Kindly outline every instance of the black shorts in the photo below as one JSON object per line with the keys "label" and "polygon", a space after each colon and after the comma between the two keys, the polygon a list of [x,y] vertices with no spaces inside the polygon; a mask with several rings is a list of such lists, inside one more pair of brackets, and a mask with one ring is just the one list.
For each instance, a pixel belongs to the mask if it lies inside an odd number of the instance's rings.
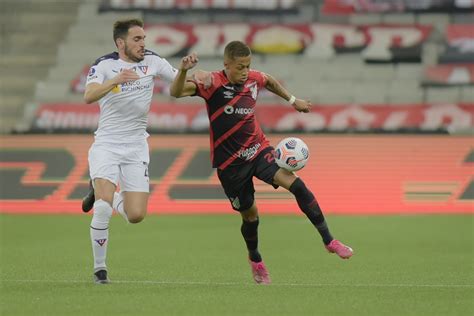
{"label": "black shorts", "polygon": [[254,190],[253,179],[254,176],[263,181],[271,185],[276,189],[279,187],[273,184],[273,180],[275,173],[279,170],[279,166],[276,163],[274,157],[274,148],[270,146],[266,148],[253,160],[242,165],[230,166],[223,170],[217,170],[218,176],[224,190],[231,203],[233,209],[239,211],[244,211],[248,209],[253,205],[255,189]]}

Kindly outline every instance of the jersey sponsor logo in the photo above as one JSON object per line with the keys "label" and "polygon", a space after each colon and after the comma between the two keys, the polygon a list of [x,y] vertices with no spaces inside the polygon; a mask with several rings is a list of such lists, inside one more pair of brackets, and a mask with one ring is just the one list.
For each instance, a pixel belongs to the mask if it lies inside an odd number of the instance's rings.
{"label": "jersey sponsor logo", "polygon": [[258,143],[254,145],[253,146],[243,150],[241,150],[238,152],[238,156],[243,159],[248,160],[252,159],[255,155],[260,147],[261,147],[261,143]]}
{"label": "jersey sponsor logo", "polygon": [[240,114],[245,115],[254,113],[254,109],[252,108],[235,108],[234,113],[236,114]]}
{"label": "jersey sponsor logo", "polygon": [[115,93],[120,93],[121,91],[121,87],[120,85],[116,85],[111,91],[111,92],[117,94]]}
{"label": "jersey sponsor logo", "polygon": [[229,105],[226,105],[224,109],[224,112],[229,115],[232,114],[233,114],[234,110],[233,106]]}
{"label": "jersey sponsor logo", "polygon": [[124,92],[130,92],[143,90],[151,88],[151,84],[150,83],[146,84],[141,84],[143,83],[139,80],[135,80],[135,81],[126,82],[121,84],[121,91]]}
{"label": "jersey sponsor logo", "polygon": [[101,239],[95,239],[96,242],[102,247],[107,241],[107,239],[105,238]]}
{"label": "jersey sponsor logo", "polygon": [[234,108],[234,107],[230,105],[226,105],[223,112],[229,115],[236,114],[244,115],[253,114],[255,110],[253,109],[255,108]]}

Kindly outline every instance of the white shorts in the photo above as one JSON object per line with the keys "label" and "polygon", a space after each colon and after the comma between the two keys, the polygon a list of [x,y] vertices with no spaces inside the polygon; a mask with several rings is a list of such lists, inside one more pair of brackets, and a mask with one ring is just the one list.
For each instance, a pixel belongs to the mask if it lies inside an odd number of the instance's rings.
{"label": "white shorts", "polygon": [[96,142],[90,147],[88,158],[90,175],[91,179],[102,178],[110,181],[120,187],[120,191],[137,192],[149,192],[149,178],[148,174],[149,154],[148,144],[145,139],[143,142],[123,144],[119,144],[100,142]]}

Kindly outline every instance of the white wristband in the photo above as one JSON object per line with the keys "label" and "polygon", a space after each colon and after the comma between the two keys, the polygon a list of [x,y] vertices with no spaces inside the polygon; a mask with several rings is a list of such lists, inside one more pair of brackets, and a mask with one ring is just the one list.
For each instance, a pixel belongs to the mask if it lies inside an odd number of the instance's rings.
{"label": "white wristband", "polygon": [[292,95],[289,100],[288,102],[292,105],[295,103],[296,99],[297,98],[293,95]]}

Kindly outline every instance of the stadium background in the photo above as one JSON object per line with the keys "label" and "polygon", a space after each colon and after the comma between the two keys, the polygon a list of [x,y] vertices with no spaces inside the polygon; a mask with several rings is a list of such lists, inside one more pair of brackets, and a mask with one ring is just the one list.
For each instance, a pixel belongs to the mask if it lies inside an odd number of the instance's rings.
{"label": "stadium background", "polygon": [[[86,73],[94,59],[114,50],[110,27],[116,19],[130,16],[145,19],[148,47],[176,65],[184,54],[194,50],[200,54],[200,69],[215,70],[222,68],[221,55],[226,42],[237,39],[246,41],[254,51],[253,67],[272,74],[297,96],[311,100],[315,107],[310,115],[297,113],[279,99],[267,93],[261,93],[257,115],[266,131],[291,135],[298,133],[309,142],[312,155],[310,166],[301,173],[314,187],[328,212],[436,212],[440,211],[468,212],[474,193],[470,136],[474,125],[474,92],[472,3],[463,1],[354,1],[352,5],[342,1],[191,1],[130,1],[126,0],[94,1],[2,1],[2,129],[5,133],[26,134],[84,133],[88,136],[59,138],[51,135],[30,137],[18,136],[2,137],[1,163],[2,185],[2,211],[53,211],[50,202],[73,205],[87,188],[86,148],[97,125],[98,105],[85,105],[82,98]],[[166,197],[161,204],[158,192],[150,207],[151,212],[171,212],[176,210],[164,201],[174,199],[173,183],[166,183],[180,178],[183,185],[192,187],[203,181],[200,190],[213,190],[217,183],[206,156],[207,119],[202,100],[197,98],[174,99],[169,96],[168,87],[157,79],[149,126],[152,143],[159,147],[151,165],[154,187]],[[181,147],[165,148],[166,134],[201,133],[199,148],[190,151],[193,142],[180,141]],[[222,211],[228,209],[222,195],[212,196],[207,207],[205,194],[199,194],[198,206],[190,212],[211,211],[218,199]],[[289,200],[285,193],[265,190],[264,198]],[[199,174],[174,175],[175,170],[196,169]],[[390,202],[374,204],[369,198],[385,197]],[[372,133],[370,137],[347,137],[358,133]],[[51,170],[63,165],[63,173],[55,175]],[[339,195],[348,196],[345,207],[341,205]],[[62,154],[48,155],[52,146]],[[419,144],[427,144],[423,152],[417,150]],[[423,137],[413,138],[412,134],[425,133]],[[396,139],[388,133],[404,134]],[[271,212],[275,207],[268,206],[263,212]],[[72,206],[62,211],[73,212]],[[274,145],[280,136],[273,136]]]}
{"label": "stadium background", "polygon": [[[7,254],[13,241],[7,234],[9,221],[22,225],[26,217],[9,217],[18,214],[41,214],[44,219],[54,221],[46,214],[80,214],[80,199],[88,188],[87,154],[98,119],[98,106],[83,104],[82,95],[88,68],[95,59],[115,49],[111,35],[113,21],[136,16],[146,21],[147,47],[177,65],[184,54],[195,50],[201,58],[198,68],[208,70],[220,69],[222,52],[226,42],[237,39],[245,41],[254,50],[253,67],[273,75],[296,96],[311,100],[315,107],[310,114],[296,113],[284,102],[263,91],[259,98],[257,116],[274,145],[282,136],[297,135],[308,143],[311,153],[309,165],[299,173],[314,191],[326,214],[337,224],[337,216],[350,215],[348,222],[376,223],[381,217],[354,217],[369,215],[389,215],[402,220],[401,214],[415,216],[454,216],[454,223],[463,222],[458,234],[467,237],[463,244],[469,260],[452,257],[463,268],[470,266],[471,277],[457,276],[466,282],[466,291],[459,293],[462,302],[472,296],[474,165],[473,133],[474,129],[474,0],[377,1],[299,0],[166,0],[1,0],[0,5],[1,18],[0,127],[0,211],[2,215],[2,253]],[[151,185],[150,214],[232,214],[220,187],[215,172],[210,168],[205,104],[198,98],[172,99],[167,86],[157,78],[149,122],[151,158]],[[299,215],[292,197],[283,190],[274,190],[258,182],[256,188],[262,214]],[[461,314],[474,306],[464,302],[453,314]],[[7,305],[3,311],[22,314],[21,308]],[[4,271],[13,271],[3,258]],[[1,282],[4,291],[9,283]]]}

